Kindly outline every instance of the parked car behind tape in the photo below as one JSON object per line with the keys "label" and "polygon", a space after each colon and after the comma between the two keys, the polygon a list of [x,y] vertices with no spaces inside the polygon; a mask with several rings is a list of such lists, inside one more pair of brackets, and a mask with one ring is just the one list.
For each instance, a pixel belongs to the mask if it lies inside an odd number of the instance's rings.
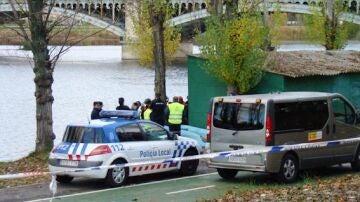
{"label": "parked car behind tape", "polygon": [[211,152],[217,152],[242,149],[259,150],[266,148],[275,148],[280,145],[291,145],[305,143],[319,143],[319,147],[306,148],[306,144],[300,149],[272,151],[261,154],[243,156],[231,155],[227,157],[217,157],[208,161],[209,167],[217,168],[219,175],[226,179],[235,177],[239,170],[257,171],[277,174],[278,179],[284,182],[292,182],[296,180],[299,170],[309,168],[351,162],[352,169],[360,171],[360,156],[359,141],[341,144],[341,139],[346,139],[360,137],[360,128],[355,125],[359,120],[355,108],[346,98],[339,94],[314,92],[285,92],[283,93],[248,95],[216,97],[211,100],[208,122],[210,148]]}

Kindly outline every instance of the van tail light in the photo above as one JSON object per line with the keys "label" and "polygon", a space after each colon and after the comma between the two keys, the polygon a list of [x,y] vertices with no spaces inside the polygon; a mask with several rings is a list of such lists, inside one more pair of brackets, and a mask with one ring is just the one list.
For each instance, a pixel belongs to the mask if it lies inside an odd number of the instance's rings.
{"label": "van tail light", "polygon": [[94,150],[93,149],[89,155],[90,156],[101,155],[105,154],[112,153],[112,151],[109,146],[105,145],[103,145],[96,147]]}
{"label": "van tail light", "polygon": [[266,119],[266,131],[265,135],[266,145],[269,146],[273,143],[273,133],[272,120],[270,116],[267,116]]}
{"label": "van tail light", "polygon": [[207,137],[206,135],[207,139],[207,142],[210,142],[211,140],[211,129],[212,115],[210,112],[207,116],[207,129],[206,127],[207,131]]}
{"label": "van tail light", "polygon": [[207,117],[206,126],[207,133],[206,134],[206,138],[207,142],[210,142],[211,140],[211,125],[212,119],[211,121],[212,117],[212,114],[209,113]]}

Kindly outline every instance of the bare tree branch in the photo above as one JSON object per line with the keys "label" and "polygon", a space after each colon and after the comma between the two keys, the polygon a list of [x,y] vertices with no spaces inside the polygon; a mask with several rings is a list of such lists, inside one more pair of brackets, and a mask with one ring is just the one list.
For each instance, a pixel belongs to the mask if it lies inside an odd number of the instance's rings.
{"label": "bare tree branch", "polygon": [[21,36],[23,36],[26,41],[30,41],[30,38],[25,29],[23,25],[23,23],[21,23],[20,18],[16,9],[16,6],[21,7],[20,4],[13,0],[9,0],[9,2],[13,12],[15,20],[15,23],[19,26],[20,30],[21,34],[22,32]]}
{"label": "bare tree branch", "polygon": [[47,11],[45,19],[45,20],[46,25],[49,21],[50,16],[52,9],[53,8],[55,4],[55,0],[50,0],[49,3],[48,8],[47,6]]}

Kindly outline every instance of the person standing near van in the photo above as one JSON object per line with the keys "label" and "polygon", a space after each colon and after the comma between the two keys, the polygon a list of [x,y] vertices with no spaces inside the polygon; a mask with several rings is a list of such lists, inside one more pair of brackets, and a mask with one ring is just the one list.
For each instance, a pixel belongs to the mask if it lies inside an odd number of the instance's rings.
{"label": "person standing near van", "polygon": [[189,124],[188,119],[188,97],[187,100],[184,104],[184,110],[183,114],[182,123],[183,125],[187,125]]}
{"label": "person standing near van", "polygon": [[150,108],[152,111],[150,117],[151,121],[153,121],[163,126],[164,126],[165,122],[165,118],[164,114],[166,106],[165,102],[160,98],[160,93],[156,93],[155,95],[155,99],[151,102],[150,107]]}
{"label": "person standing near van", "polygon": [[124,105],[124,98],[122,97],[121,96],[118,100],[119,106],[116,107],[116,110],[130,110],[130,108],[126,105]]}
{"label": "person standing near van", "polygon": [[101,118],[99,114],[101,112],[103,105],[104,104],[100,101],[96,101],[94,102],[93,103],[93,109],[91,115],[91,120],[98,119],[100,119]]}
{"label": "person standing near van", "polygon": [[179,100],[177,96],[175,96],[174,98],[173,96],[173,101],[172,103],[168,105],[168,118],[169,130],[172,132],[178,133],[180,135],[182,119],[184,110],[184,105],[179,103]]}

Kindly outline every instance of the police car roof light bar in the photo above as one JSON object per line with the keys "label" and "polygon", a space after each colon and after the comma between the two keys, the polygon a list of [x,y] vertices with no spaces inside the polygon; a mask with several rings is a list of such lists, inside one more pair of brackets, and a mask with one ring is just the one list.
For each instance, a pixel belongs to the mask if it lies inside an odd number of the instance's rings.
{"label": "police car roof light bar", "polygon": [[102,110],[99,115],[100,115],[101,118],[121,118],[136,119],[140,117],[140,113],[138,111],[128,110]]}

